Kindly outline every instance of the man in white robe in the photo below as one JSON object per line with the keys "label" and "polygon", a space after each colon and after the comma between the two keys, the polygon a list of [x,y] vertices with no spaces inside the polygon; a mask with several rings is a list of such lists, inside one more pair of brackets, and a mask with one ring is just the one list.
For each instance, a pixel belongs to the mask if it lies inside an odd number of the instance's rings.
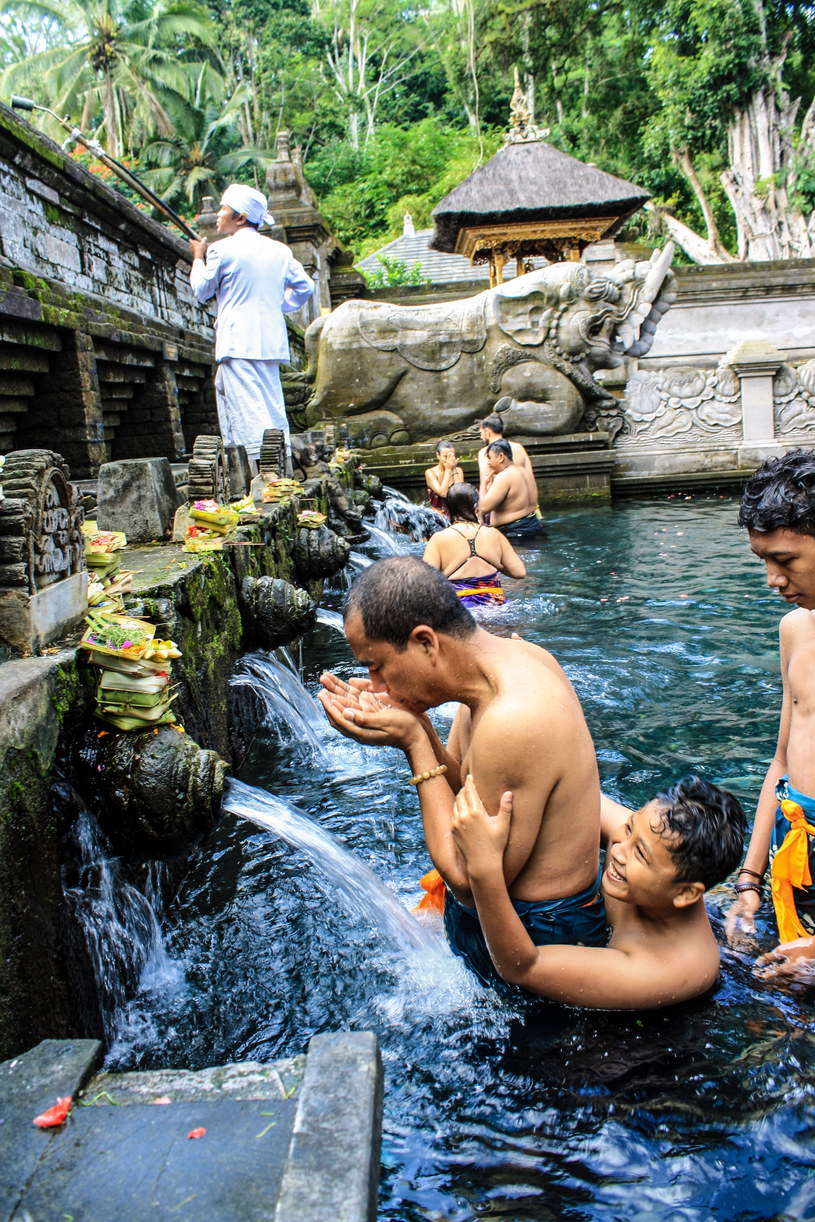
{"label": "man in white robe", "polygon": [[289,360],[288,335],[284,317],[307,303],[315,285],[287,246],[259,234],[258,227],[264,221],[272,223],[265,196],[253,188],[232,183],[224,193],[217,217],[217,232],[226,236],[209,247],[206,239],[189,241],[194,259],[189,279],[196,298],[203,302],[215,296],[218,309],[216,328],[216,397],[221,433],[225,443],[244,445],[249,459],[258,459],[264,430],[271,427],[284,430],[286,450],[290,454],[290,437],[279,373],[280,362]]}

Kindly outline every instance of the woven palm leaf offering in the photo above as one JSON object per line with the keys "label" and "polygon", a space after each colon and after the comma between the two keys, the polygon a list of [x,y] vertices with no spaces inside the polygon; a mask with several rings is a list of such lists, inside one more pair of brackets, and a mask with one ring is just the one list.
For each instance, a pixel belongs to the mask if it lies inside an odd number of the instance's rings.
{"label": "woven palm leaf offering", "polygon": [[302,492],[302,486],[297,480],[283,477],[264,477],[265,480],[261,495],[264,503],[283,504],[289,503],[293,495]]}
{"label": "woven palm leaf offering", "polygon": [[298,514],[297,522],[298,526],[310,529],[315,529],[324,524],[326,520],[326,515],[316,510],[304,510]]}
{"label": "woven palm leaf offering", "polygon": [[88,659],[99,672],[96,693],[95,716],[118,729],[128,731],[144,730],[156,725],[176,721],[169,707],[175,698],[170,688],[172,659],[181,658],[181,652],[173,640],[156,639],[154,626],[143,620],[132,617],[106,614],[92,611],[87,618],[88,630],[82,638],[82,645],[88,652]]}

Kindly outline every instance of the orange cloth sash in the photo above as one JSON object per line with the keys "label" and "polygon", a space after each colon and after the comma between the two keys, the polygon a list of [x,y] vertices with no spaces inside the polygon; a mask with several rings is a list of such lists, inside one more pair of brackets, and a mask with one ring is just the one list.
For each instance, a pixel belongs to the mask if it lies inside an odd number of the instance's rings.
{"label": "orange cloth sash", "polygon": [[445,882],[435,867],[425,874],[420,880],[420,884],[425,893],[417,905],[412,909],[413,913],[434,910],[444,913],[445,889]]}
{"label": "orange cloth sash", "polygon": [[803,888],[812,885],[809,857],[808,835],[815,835],[815,827],[807,823],[804,812],[799,804],[789,799],[782,799],[780,803],[781,809],[791,826],[772,861],[771,873],[773,901],[781,944],[798,938],[810,936],[801,923],[794,904],[793,888]]}

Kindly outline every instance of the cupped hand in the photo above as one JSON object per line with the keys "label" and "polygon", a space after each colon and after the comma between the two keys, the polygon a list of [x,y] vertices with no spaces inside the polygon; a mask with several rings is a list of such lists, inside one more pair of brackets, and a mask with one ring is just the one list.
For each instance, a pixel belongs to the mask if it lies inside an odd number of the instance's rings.
{"label": "cupped hand", "polygon": [[815,980],[815,937],[804,937],[779,945],[759,959],[752,974],[762,979],[771,980],[776,978],[809,977]]}
{"label": "cupped hand", "polygon": [[317,695],[331,724],[343,735],[365,745],[391,745],[408,751],[427,736],[416,715],[389,703],[384,703],[381,697],[366,689],[357,689],[332,676],[322,676],[323,690]]}
{"label": "cupped hand", "polygon": [[511,791],[507,791],[502,795],[497,813],[493,816],[488,813],[478,793],[473,778],[469,775],[454,802],[452,829],[455,843],[467,863],[468,871],[472,873],[476,862],[493,863],[502,861],[509,835],[513,804]]}

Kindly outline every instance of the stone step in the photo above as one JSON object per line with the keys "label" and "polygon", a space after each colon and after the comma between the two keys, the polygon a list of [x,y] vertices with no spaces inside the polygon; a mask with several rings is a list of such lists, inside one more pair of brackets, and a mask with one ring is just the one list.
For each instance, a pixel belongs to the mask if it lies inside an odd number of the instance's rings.
{"label": "stone step", "polygon": [[[376,1037],[371,1032],[315,1035],[306,1055],[268,1064],[246,1063],[196,1071],[163,1071],[93,1074],[102,1046],[95,1040],[45,1041],[30,1051],[0,1065],[0,1222],[82,1219],[86,1222],[140,1222],[145,1218],[225,1222],[373,1222],[376,1213],[382,1097],[382,1069]],[[33,1118],[69,1094],[75,1103],[62,1127],[35,1129]]]}

